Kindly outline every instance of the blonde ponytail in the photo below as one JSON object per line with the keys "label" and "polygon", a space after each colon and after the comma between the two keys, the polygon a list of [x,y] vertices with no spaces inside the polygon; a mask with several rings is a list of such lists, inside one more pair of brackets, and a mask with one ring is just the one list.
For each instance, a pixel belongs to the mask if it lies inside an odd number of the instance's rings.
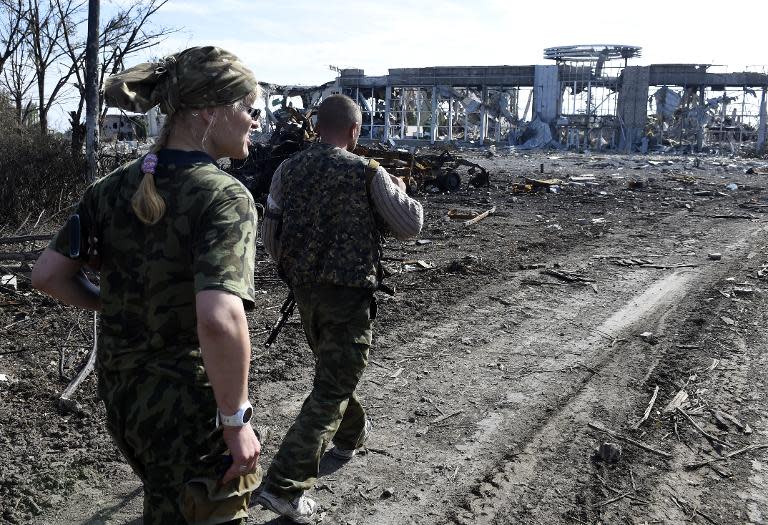
{"label": "blonde ponytail", "polygon": [[168,115],[165,121],[160,134],[142,163],[142,170],[144,174],[137,190],[131,199],[132,209],[142,223],[152,225],[158,222],[163,216],[166,210],[165,202],[158,192],[155,183],[154,174],[157,163],[157,154],[166,144],[170,135],[172,115]]}

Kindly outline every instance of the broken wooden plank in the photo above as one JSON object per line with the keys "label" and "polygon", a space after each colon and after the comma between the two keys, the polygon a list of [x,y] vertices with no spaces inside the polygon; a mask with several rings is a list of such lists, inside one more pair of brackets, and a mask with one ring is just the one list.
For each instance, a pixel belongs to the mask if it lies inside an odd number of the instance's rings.
{"label": "broken wooden plank", "polygon": [[727,219],[749,219],[749,220],[759,218],[752,215],[710,215],[705,217],[708,217],[706,218]]}
{"label": "broken wooden plank", "polygon": [[593,505],[593,508],[601,507],[615,502],[620,500],[626,497],[630,497],[631,496],[631,492],[624,492],[614,497],[604,501],[598,503]]}
{"label": "broken wooden plank", "polygon": [[16,244],[25,242],[38,241],[48,241],[53,238],[53,234],[47,234],[43,235],[30,235],[11,237],[4,237],[0,238],[0,244]]}
{"label": "broken wooden plank", "polygon": [[464,412],[463,410],[459,410],[448,414],[439,416],[431,421],[430,424],[437,424],[442,422],[448,419],[460,414]]}
{"label": "broken wooden plank", "polygon": [[670,453],[657,449],[647,444],[642,442],[617,433],[598,424],[589,422],[588,426],[593,429],[607,434],[611,436],[636,446],[642,449],[670,460],[673,456]]}
{"label": "broken wooden plank", "polygon": [[15,261],[34,261],[38,259],[43,250],[38,250],[27,252],[12,252],[0,253],[0,260]]}
{"label": "broken wooden plank", "polygon": [[742,432],[745,434],[750,434],[753,432],[751,428],[748,424],[743,423],[739,420],[730,414],[721,410],[716,410],[714,412],[715,418],[720,417],[730,422],[738,428]]}
{"label": "broken wooden plank", "polygon": [[571,272],[560,271],[552,269],[546,269],[539,272],[542,274],[546,274],[571,283],[579,282],[590,283],[594,281],[583,277]]}
{"label": "broken wooden plank", "polygon": [[689,463],[683,467],[687,470],[693,470],[721,461],[737,456],[752,450],[768,449],[768,443],[765,444],[753,444],[731,452],[720,457],[712,458],[706,461],[694,463]]}
{"label": "broken wooden plank", "polygon": [[696,268],[699,266],[694,264],[685,264],[665,265],[645,264],[640,266],[645,268],[662,269],[668,269],[689,268]]}
{"label": "broken wooden plank", "polygon": [[490,209],[463,223],[466,226],[474,224],[486,218],[496,212],[496,208],[495,206]]}
{"label": "broken wooden plank", "polygon": [[89,354],[85,365],[65,389],[59,399],[59,408],[65,412],[77,409],[77,403],[71,399],[79,386],[86,377],[92,372],[95,367],[98,344],[97,325],[98,327],[98,315],[96,311],[93,314],[93,335],[94,339],[93,346]]}
{"label": "broken wooden plank", "polygon": [[659,390],[659,386],[656,384],[653,394],[645,411],[643,416],[639,422],[635,424],[634,429],[638,429],[648,418],[655,403]]}
{"label": "broken wooden plank", "polygon": [[680,407],[687,401],[689,396],[685,390],[681,389],[673,398],[663,410],[664,413],[668,413],[675,412],[676,408]]}
{"label": "broken wooden plank", "polygon": [[679,413],[683,415],[695,429],[711,442],[715,442],[720,444],[726,447],[732,446],[726,442],[707,432],[694,421],[688,413],[678,406],[676,409]]}

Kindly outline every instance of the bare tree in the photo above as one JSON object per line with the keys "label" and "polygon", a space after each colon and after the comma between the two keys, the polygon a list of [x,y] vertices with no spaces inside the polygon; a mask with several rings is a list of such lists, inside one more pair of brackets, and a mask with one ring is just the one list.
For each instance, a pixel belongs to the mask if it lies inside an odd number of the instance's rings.
{"label": "bare tree", "polygon": [[0,72],[4,69],[6,61],[13,56],[25,40],[28,28],[26,20],[27,11],[25,4],[25,0],[0,0]]}
{"label": "bare tree", "polygon": [[[83,22],[83,9],[85,2],[81,0],[28,0],[28,40],[37,81],[39,115],[41,132],[46,134],[48,126],[48,113],[64,87],[81,65],[84,55],[81,50],[79,62],[68,60],[67,53],[61,49],[61,40],[66,32],[73,35],[77,26]],[[75,17],[82,17],[76,21]]]}
{"label": "bare tree", "polygon": [[[99,87],[101,92],[106,77],[123,69],[125,60],[129,56],[157,45],[167,36],[177,30],[162,27],[150,28],[150,18],[169,0],[138,0],[128,8],[120,11],[104,23],[100,37],[100,51],[101,57]],[[80,122],[85,104],[85,87],[84,52],[82,43],[74,40],[72,32],[65,28],[60,42],[63,50],[71,62],[77,65],[74,75],[75,85],[80,95],[76,111],[69,112],[73,131],[72,138],[73,153],[81,151],[85,136]],[[64,0],[56,0],[58,5]],[[104,105],[102,99],[99,105]]]}
{"label": "bare tree", "polygon": [[31,113],[32,107],[32,102],[28,96],[30,90],[36,82],[36,74],[34,69],[31,65],[26,47],[23,45],[18,47],[9,58],[3,70],[2,86],[7,92],[14,104],[15,108],[17,121],[21,124],[25,122]]}

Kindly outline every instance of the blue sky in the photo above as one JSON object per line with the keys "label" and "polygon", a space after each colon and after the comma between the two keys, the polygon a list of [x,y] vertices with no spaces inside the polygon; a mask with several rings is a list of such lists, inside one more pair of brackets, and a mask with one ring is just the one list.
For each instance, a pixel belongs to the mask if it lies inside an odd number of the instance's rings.
{"label": "blue sky", "polygon": [[625,44],[643,46],[643,57],[636,63],[713,63],[727,65],[731,71],[750,65],[768,64],[768,44],[760,27],[768,23],[768,0],[743,0],[735,4],[732,15],[724,3],[708,4],[649,0],[642,3],[617,0],[609,2],[481,0],[469,1],[340,0],[328,2],[297,0],[271,2],[248,0],[170,0],[154,18],[158,24],[184,28],[160,48],[158,54],[177,51],[192,45],[216,44],[237,54],[250,65],[260,80],[278,83],[317,84],[334,78],[327,65],[364,68],[367,74],[384,74],[388,68],[446,65],[488,65],[545,63],[541,56],[545,47],[576,44]]}
{"label": "blue sky", "polygon": [[[629,44],[643,47],[643,56],[634,64],[667,63],[709,63],[727,65],[729,71],[742,71],[747,66],[768,65],[768,42],[764,37],[768,14],[768,0],[753,0],[713,4],[647,0],[641,3],[618,0],[611,2],[548,0],[517,2],[513,0],[436,1],[426,0],[341,0],[331,1],[287,0],[279,2],[252,0],[170,0],[152,19],[156,25],[181,29],[150,53],[158,57],[195,45],[217,45],[234,52],[251,67],[259,80],[281,84],[319,84],[333,79],[335,75],[327,66],[363,68],[367,74],[386,74],[388,68],[451,65],[516,65],[545,63],[542,49],[553,46],[579,44]],[[103,19],[112,7],[132,0],[103,0]]]}

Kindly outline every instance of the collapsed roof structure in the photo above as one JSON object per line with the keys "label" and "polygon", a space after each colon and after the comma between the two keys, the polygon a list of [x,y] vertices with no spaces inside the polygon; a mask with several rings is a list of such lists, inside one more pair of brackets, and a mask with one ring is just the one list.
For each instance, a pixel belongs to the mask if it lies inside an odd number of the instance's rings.
{"label": "collapsed roof structure", "polygon": [[648,66],[630,66],[629,61],[640,56],[641,48],[636,46],[599,44],[546,48],[543,58],[556,62],[550,65],[433,67],[389,69],[388,76],[366,76],[363,69],[342,69],[336,80],[314,88],[267,86],[267,129],[278,121],[271,115],[276,96],[285,103],[291,96],[301,96],[305,107],[311,107],[329,93],[339,92],[347,94],[359,103],[363,114],[362,139],[379,142],[394,140],[401,144],[434,144],[449,141],[480,144],[514,145],[519,149],[546,147],[585,149],[614,149],[627,152],[672,148],[700,151],[709,148],[733,153],[742,148],[760,152],[765,151],[767,74],[753,72],[729,73],[715,72],[712,65],[690,64],[656,64]]}

